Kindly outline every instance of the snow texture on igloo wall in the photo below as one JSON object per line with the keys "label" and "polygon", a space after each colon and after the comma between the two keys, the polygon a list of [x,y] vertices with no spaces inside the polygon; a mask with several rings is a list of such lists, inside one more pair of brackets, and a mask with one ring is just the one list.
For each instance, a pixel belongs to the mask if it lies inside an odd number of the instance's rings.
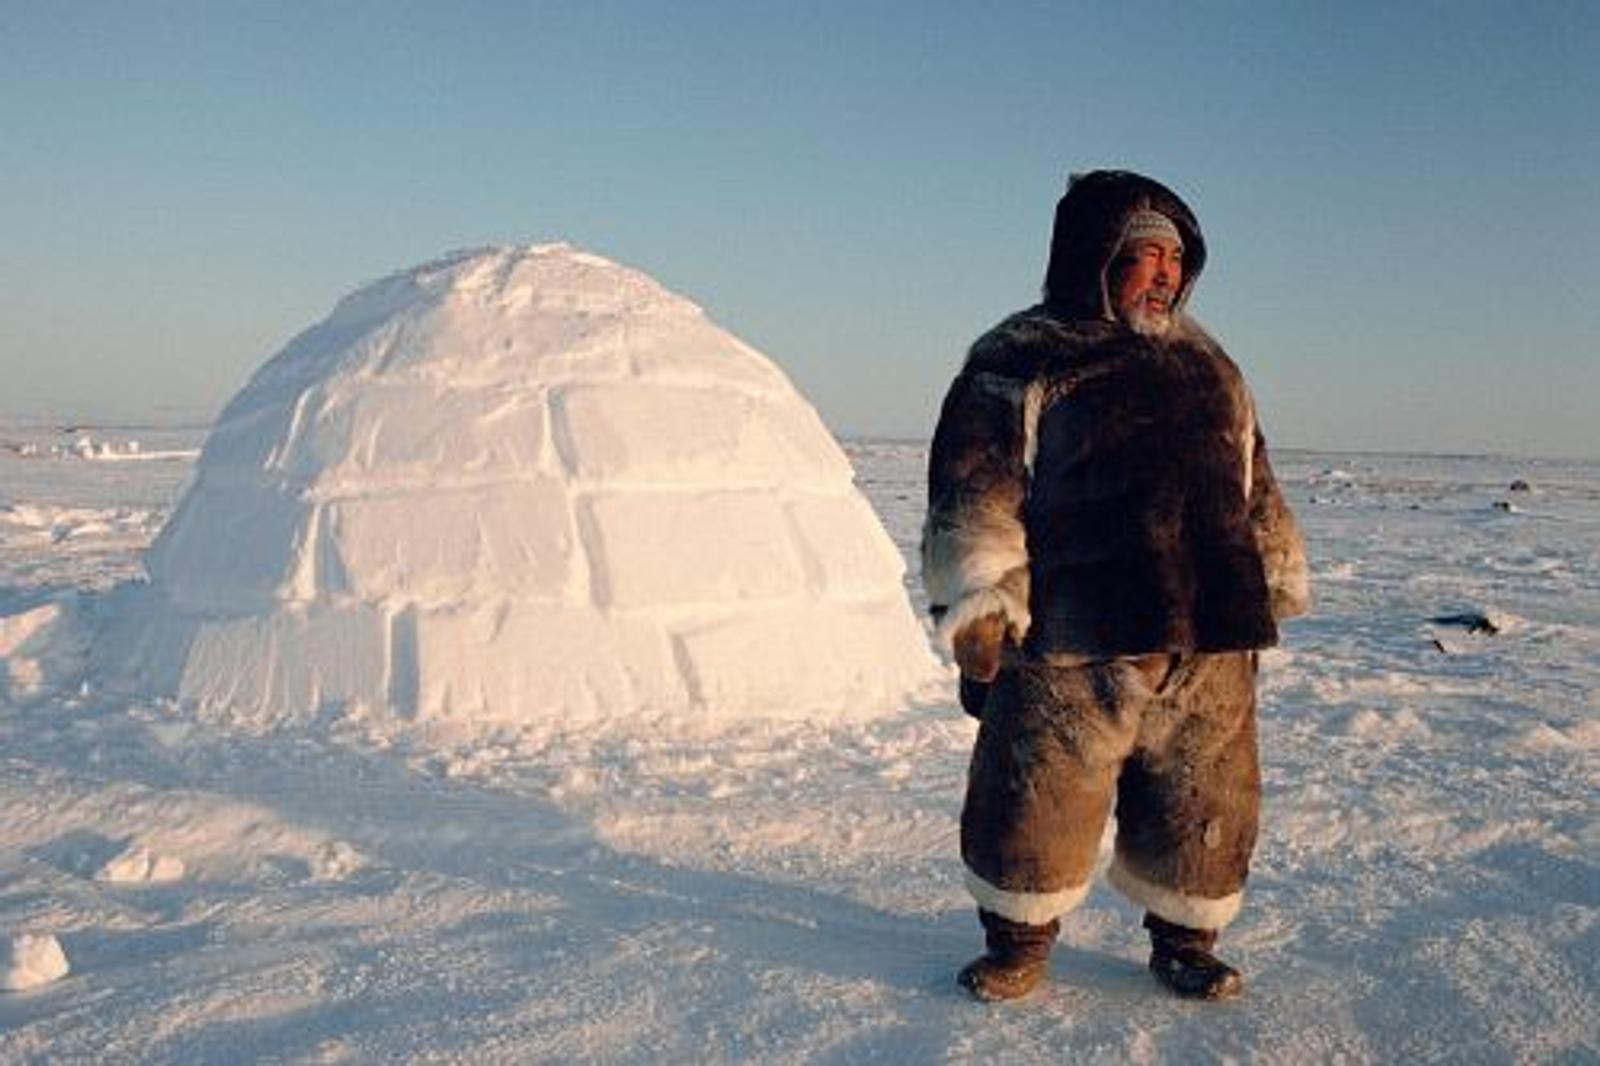
{"label": "snow texture on igloo wall", "polygon": [[774,364],[645,275],[564,244],[462,252],[362,288],[265,364],[219,417],[198,464],[194,483],[147,555],[150,580],[113,622],[102,658],[115,685],[233,708],[267,725],[356,705],[413,720],[524,721],[686,713],[700,718],[799,715],[896,706],[937,670],[902,586],[902,560],[853,482],[850,464],[811,407]]}

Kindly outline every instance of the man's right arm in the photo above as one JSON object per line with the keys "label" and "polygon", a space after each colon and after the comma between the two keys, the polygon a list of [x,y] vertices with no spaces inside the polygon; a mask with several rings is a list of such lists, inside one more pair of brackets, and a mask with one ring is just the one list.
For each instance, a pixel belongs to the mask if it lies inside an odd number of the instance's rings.
{"label": "man's right arm", "polygon": [[1027,545],[1021,514],[1027,483],[1023,436],[1024,382],[990,372],[964,371],[953,383],[945,399],[930,453],[927,515],[922,536],[922,578],[938,627],[939,644],[956,656],[965,676],[982,682],[991,679],[998,668],[999,643],[1006,635],[1019,642],[1029,627]]}
{"label": "man's right arm", "polygon": [[1277,621],[1307,613],[1310,608],[1309,574],[1301,532],[1282,494],[1271,466],[1265,437],[1258,425],[1255,429],[1251,460],[1250,520],[1262,558],[1270,596],[1272,614]]}

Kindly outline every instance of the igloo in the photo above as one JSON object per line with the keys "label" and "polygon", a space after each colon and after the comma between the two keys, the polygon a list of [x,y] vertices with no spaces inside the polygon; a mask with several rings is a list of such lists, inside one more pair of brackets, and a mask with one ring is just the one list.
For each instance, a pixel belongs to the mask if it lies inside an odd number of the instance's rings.
{"label": "igloo", "polygon": [[202,450],[193,483],[146,556],[149,579],[113,625],[108,654],[115,685],[228,708],[267,723],[306,719],[359,707],[407,720],[506,723],[646,716],[736,717],[859,716],[899,705],[938,673],[903,587],[903,560],[854,484],[851,466],[814,411],[774,364],[644,274],[563,244],[465,251],[360,289],[264,365],[222,413]]}

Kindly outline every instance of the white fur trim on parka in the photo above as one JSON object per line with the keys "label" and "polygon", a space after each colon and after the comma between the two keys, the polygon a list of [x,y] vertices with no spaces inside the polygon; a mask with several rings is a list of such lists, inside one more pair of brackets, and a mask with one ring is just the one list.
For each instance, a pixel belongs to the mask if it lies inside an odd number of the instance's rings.
{"label": "white fur trim on parka", "polygon": [[942,618],[936,632],[936,641],[939,647],[948,654],[953,654],[953,638],[967,624],[997,613],[1004,617],[1013,640],[1019,643],[1029,627],[1031,619],[1025,598],[1020,599],[1010,590],[1001,585],[977,590],[962,597]]}

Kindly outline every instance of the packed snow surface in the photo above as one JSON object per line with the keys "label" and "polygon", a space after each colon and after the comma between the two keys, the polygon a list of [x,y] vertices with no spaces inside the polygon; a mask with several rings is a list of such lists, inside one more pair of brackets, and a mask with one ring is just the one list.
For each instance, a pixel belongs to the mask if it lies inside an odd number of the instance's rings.
{"label": "packed snow surface", "polygon": [[260,729],[332,716],[363,718],[374,728],[634,717],[869,716],[890,711],[938,675],[903,588],[903,560],[854,482],[851,466],[816,414],[774,364],[645,275],[562,244],[463,252],[361,289],[265,364],[222,414],[200,455],[194,485],[149,551],[150,588],[129,593],[98,654],[102,673],[124,692],[166,693]]}
{"label": "packed snow surface", "polygon": [[[1318,604],[1263,661],[1264,826],[1243,913],[1221,945],[1250,981],[1242,1001],[1202,1006],[1167,999],[1147,976],[1138,912],[1102,884],[1065,923],[1048,987],[1025,1004],[991,1009],[963,998],[952,975],[981,945],[956,856],[956,820],[973,732],[947,680],[933,700],[884,717],[725,721],[665,730],[641,721],[542,721],[449,745],[355,729],[339,717],[251,732],[146,692],[118,695],[74,681],[56,644],[106,621],[109,587],[140,573],[140,554],[160,524],[116,517],[169,511],[190,468],[184,460],[108,465],[0,453],[0,511],[36,517],[0,526],[0,617],[14,619],[14,652],[40,665],[29,699],[0,701],[0,938],[55,936],[71,959],[71,973],[51,985],[0,995],[0,1063],[154,1062],[789,1063],[1595,1062],[1600,1046],[1600,463],[1280,453],[1279,471],[1309,535]],[[859,441],[847,446],[863,490],[908,559],[922,512],[922,446]],[[180,860],[178,880],[121,881],[100,876],[122,856]],[[54,540],[39,533],[47,516],[98,532]],[[1431,619],[1484,616],[1498,632]],[[1518,478],[1517,513],[1496,509]]]}

